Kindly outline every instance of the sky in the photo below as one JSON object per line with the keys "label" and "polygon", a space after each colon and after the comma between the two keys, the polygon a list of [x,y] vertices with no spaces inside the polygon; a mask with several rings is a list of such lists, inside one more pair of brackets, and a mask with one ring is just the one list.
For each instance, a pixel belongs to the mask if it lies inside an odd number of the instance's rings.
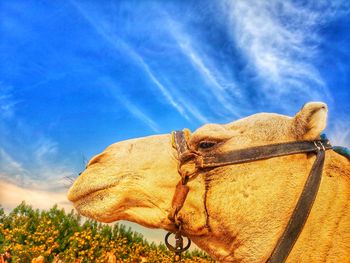
{"label": "sky", "polygon": [[273,112],[293,116],[307,101],[323,101],[329,106],[329,118],[326,133],[333,144],[350,147],[350,2],[346,0],[322,1],[207,0],[199,1],[124,0],[114,1],[53,1],[3,0],[0,5],[0,204],[6,209],[11,209],[23,199],[38,208],[47,208],[56,203],[65,208],[71,207],[65,196],[71,178],[76,178],[90,158],[117,141],[154,134],[162,134],[187,127],[193,130],[206,123],[227,123],[258,112]]}

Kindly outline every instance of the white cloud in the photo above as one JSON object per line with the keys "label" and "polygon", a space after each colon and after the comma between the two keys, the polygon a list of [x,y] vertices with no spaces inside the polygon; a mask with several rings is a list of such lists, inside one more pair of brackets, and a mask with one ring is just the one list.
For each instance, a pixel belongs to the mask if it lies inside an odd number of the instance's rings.
{"label": "white cloud", "polygon": [[[0,148],[0,180],[22,186],[23,187],[29,187],[38,190],[48,190],[59,191],[68,187],[68,182],[63,178],[68,177],[75,177],[72,169],[64,165],[62,161],[53,163],[46,160],[41,154],[44,151],[39,146],[39,155],[33,153],[30,163],[25,163],[18,160],[2,148]],[[50,153],[52,150],[48,150]]]}
{"label": "white cloud", "polygon": [[44,209],[50,209],[55,203],[61,208],[65,208],[67,212],[74,208],[67,199],[65,191],[60,192],[56,192],[40,190],[23,187],[17,185],[17,184],[4,181],[0,180],[0,205],[8,211],[12,209],[24,201],[28,204],[33,206],[33,208]]}
{"label": "white cloud", "polygon": [[0,172],[6,173],[7,174],[12,177],[20,176],[21,175],[29,173],[23,168],[23,167],[21,163],[17,161],[8,154],[4,149],[0,148]]}
{"label": "white cloud", "polygon": [[226,1],[224,6],[224,12],[229,18],[229,29],[232,33],[233,41],[241,51],[261,81],[261,87],[267,98],[275,99],[288,94],[298,95],[299,99],[304,98],[320,99],[325,98],[332,100],[323,78],[313,64],[313,60],[318,54],[318,46],[322,40],[317,33],[317,29],[332,10],[327,8],[321,11],[316,8],[304,7],[292,1],[248,1]]}
{"label": "white cloud", "polygon": [[0,82],[0,118],[4,118],[6,119],[10,118],[14,116],[15,106],[17,103],[18,105],[18,100],[15,100],[12,94],[12,88],[8,86],[7,86]]}
{"label": "white cloud", "polygon": [[340,119],[330,124],[330,132],[327,135],[330,141],[333,146],[341,146],[350,148],[350,120],[348,119],[344,119],[340,120]]}
{"label": "white cloud", "polygon": [[[203,123],[208,122],[207,118],[191,103],[182,95],[177,92],[176,90],[167,88],[158,80],[152,72],[149,66],[147,65],[142,57],[138,55],[134,52],[134,55],[146,72],[155,85],[156,85],[163,95],[172,106],[177,109],[177,110],[182,116],[188,120],[190,120],[190,119],[186,112],[187,111],[198,120]],[[179,98],[175,101],[174,97]],[[174,96],[174,94],[177,94],[177,96]]]}
{"label": "white cloud", "polygon": [[160,132],[160,129],[156,122],[146,114],[138,107],[127,98],[123,95],[116,83],[110,78],[103,78],[103,83],[105,86],[110,92],[114,99],[118,101],[118,103],[122,105],[135,117],[141,121],[145,124],[152,130],[155,132]]}
{"label": "white cloud", "polygon": [[[208,85],[207,89],[208,89],[210,96],[207,91],[202,94],[207,94],[205,99],[209,101],[214,98],[220,103],[220,111],[225,110],[224,114],[229,114],[230,116],[239,117],[241,116],[240,111],[236,106],[235,108],[233,101],[241,97],[240,89],[236,83],[236,81],[221,74],[219,69],[215,67],[213,62],[206,56],[200,50],[201,45],[206,44],[204,43],[200,44],[196,42],[195,38],[185,31],[185,27],[181,27],[180,24],[172,20],[170,16],[168,16],[168,25],[170,26],[169,31],[177,43],[179,48],[192,64],[194,68],[201,76]],[[215,111],[219,111],[217,106]]]}
{"label": "white cloud", "polygon": [[46,139],[42,139],[37,142],[37,146],[35,148],[34,155],[37,160],[42,160],[57,153],[58,149],[58,144],[55,142],[49,139],[45,138]]}
{"label": "white cloud", "polygon": [[[5,117],[0,123],[1,127],[0,132],[1,139],[0,152],[0,179],[4,182],[15,184],[20,186],[38,190],[48,190],[59,191],[67,188],[67,182],[62,178],[75,176],[72,169],[66,165],[64,158],[57,162],[57,155],[59,148],[58,143],[46,136],[42,136],[38,139],[34,139],[31,127],[27,125],[18,117],[14,113],[14,108],[6,107],[7,111],[4,113],[2,109],[3,104],[9,104],[14,105],[17,103],[12,94],[12,89],[0,83],[0,117]],[[12,130],[16,126],[16,132]],[[29,140],[26,138],[32,138]]]}
{"label": "white cloud", "polygon": [[128,109],[130,113],[143,122],[155,132],[160,132],[160,128],[159,127],[156,123],[129,100],[119,94],[118,95],[114,97],[117,98],[119,102],[123,105]]}
{"label": "white cloud", "polygon": [[[175,99],[175,97],[172,90],[164,85],[159,79],[142,57],[136,52],[127,44],[119,38],[112,32],[115,30],[114,25],[104,21],[102,17],[94,18],[95,14],[87,10],[81,5],[74,1],[70,1],[77,10],[89,23],[103,39],[109,43],[111,47],[128,55],[132,61],[136,63],[146,74],[158,90],[170,105],[185,118],[190,121],[187,111],[200,121],[206,121],[206,118],[196,109],[194,105],[184,105],[181,98]],[[135,107],[131,102],[124,104],[134,115],[140,117],[140,120],[145,121],[143,120],[151,119],[139,110],[135,108]],[[152,129],[155,130],[155,125],[147,121]]]}
{"label": "white cloud", "polygon": [[184,117],[189,120],[189,118],[185,111],[184,107],[178,102],[176,101],[175,100],[173,96],[171,91],[163,85],[160,81],[154,74],[147,63],[144,60],[144,59],[128,46],[125,43],[125,47],[129,52],[130,56],[136,61],[138,62],[138,63],[146,73],[150,79],[169,103],[172,106]]}

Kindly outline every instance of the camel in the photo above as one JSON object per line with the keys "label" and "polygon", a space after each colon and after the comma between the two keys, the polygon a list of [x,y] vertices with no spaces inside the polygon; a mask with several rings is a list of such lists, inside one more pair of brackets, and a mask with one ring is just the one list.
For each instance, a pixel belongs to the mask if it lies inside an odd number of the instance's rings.
{"label": "camel", "polygon": [[[219,262],[266,262],[283,232],[295,207],[315,159],[315,153],[302,153],[262,160],[198,170],[188,182],[189,192],[181,210],[177,213],[182,223],[182,233]],[[104,222],[111,222],[119,220],[128,220],[150,228],[161,228],[168,231],[175,231],[173,221],[169,219],[173,196],[180,177],[178,171],[178,154],[174,148],[171,133],[128,140],[113,144],[89,161],[85,170],[76,180],[68,192],[68,198],[82,215]],[[301,233],[287,258],[287,262],[350,262],[350,163],[348,159],[331,150],[327,149],[320,187],[310,213]],[[271,113],[260,113],[226,124],[206,124],[192,133],[186,132],[188,148],[195,152],[216,152],[223,153],[248,147],[295,141],[318,139],[326,126],[328,110],[327,105],[321,102],[309,102],[293,117]],[[190,164],[181,167],[191,173],[192,168]]]}

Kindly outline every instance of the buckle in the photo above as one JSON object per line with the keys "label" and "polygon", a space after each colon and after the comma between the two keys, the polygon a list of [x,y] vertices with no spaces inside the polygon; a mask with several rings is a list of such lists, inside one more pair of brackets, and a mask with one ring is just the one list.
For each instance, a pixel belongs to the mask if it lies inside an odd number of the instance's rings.
{"label": "buckle", "polygon": [[319,151],[323,150],[324,152],[326,150],[324,145],[323,145],[322,141],[313,141],[313,142],[317,149]]}

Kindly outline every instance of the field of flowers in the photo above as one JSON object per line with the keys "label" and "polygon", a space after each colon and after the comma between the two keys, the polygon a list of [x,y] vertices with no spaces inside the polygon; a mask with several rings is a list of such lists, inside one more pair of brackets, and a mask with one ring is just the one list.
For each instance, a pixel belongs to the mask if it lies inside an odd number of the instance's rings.
{"label": "field of flowers", "polygon": [[[66,213],[63,209],[59,209],[55,206],[49,210],[35,210],[29,205],[23,202],[7,215],[0,206],[0,253],[2,253],[7,249],[11,249],[13,258],[13,262],[30,263],[31,259],[40,255],[45,256],[45,262],[51,262],[56,254],[64,262],[76,262],[77,258],[81,263],[86,262],[107,262],[107,252],[112,252],[116,257],[118,262],[142,262],[146,262],[172,262],[173,254],[167,250],[164,245],[156,245],[145,240],[142,235],[131,230],[122,225],[116,224],[113,226],[102,224],[92,220],[87,220],[83,221],[79,215],[74,212]],[[183,262],[214,262],[204,253],[197,251],[183,254]]]}

